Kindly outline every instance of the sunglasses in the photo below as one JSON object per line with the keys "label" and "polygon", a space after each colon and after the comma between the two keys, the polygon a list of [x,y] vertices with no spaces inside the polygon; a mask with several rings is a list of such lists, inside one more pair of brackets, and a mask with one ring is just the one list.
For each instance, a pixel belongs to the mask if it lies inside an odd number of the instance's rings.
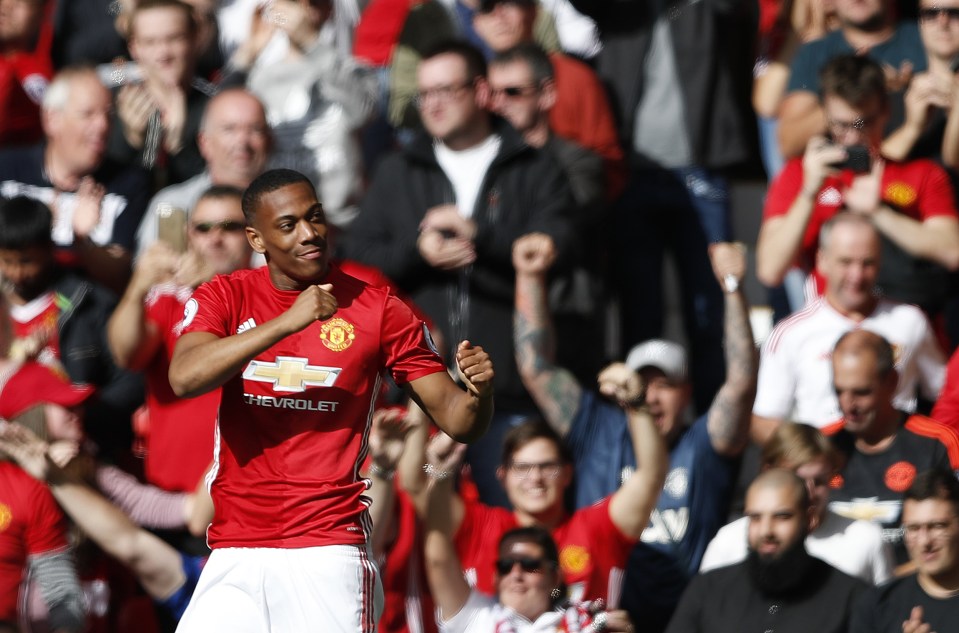
{"label": "sunglasses", "polygon": [[500,88],[491,89],[491,92],[494,97],[501,95],[511,98],[530,96],[537,93],[537,85],[526,85],[524,86],[507,86]]}
{"label": "sunglasses", "polygon": [[540,558],[502,558],[497,560],[495,564],[498,574],[502,576],[509,575],[516,564],[520,565],[522,571],[529,573],[537,573],[542,571],[550,562]]}
{"label": "sunglasses", "polygon": [[945,15],[950,21],[959,20],[959,7],[930,7],[928,8],[921,8],[919,11],[919,16],[921,20],[928,21],[936,21],[941,15]]}
{"label": "sunglasses", "polygon": [[235,232],[244,231],[246,227],[245,223],[232,220],[223,220],[225,221],[212,222],[196,223],[192,225],[192,229],[200,233],[204,234],[216,229],[226,232]]}

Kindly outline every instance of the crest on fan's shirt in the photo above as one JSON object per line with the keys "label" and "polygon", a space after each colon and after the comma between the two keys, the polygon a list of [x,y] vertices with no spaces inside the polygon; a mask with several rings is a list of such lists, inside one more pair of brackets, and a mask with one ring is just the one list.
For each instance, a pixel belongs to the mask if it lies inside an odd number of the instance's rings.
{"label": "crest on fan's shirt", "polygon": [[324,324],[321,328],[320,338],[325,346],[329,349],[336,352],[342,351],[348,348],[352,343],[355,338],[354,330],[354,326],[342,318],[337,317]]}
{"label": "crest on fan's shirt", "polygon": [[270,383],[274,391],[285,392],[303,392],[308,387],[333,387],[342,368],[309,365],[307,358],[278,356],[274,362],[254,360],[249,363],[243,373],[243,378],[247,380]]}
{"label": "crest on fan's shirt", "polygon": [[8,506],[0,502],[0,533],[6,530],[10,524],[12,519],[12,512]]}

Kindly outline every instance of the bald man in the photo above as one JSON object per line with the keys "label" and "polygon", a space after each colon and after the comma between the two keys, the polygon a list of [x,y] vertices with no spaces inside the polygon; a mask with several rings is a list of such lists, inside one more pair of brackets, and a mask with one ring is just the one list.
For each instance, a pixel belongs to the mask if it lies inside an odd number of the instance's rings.
{"label": "bald man", "polygon": [[882,525],[884,539],[894,547],[898,564],[905,563],[909,556],[903,546],[900,522],[902,495],[912,484],[917,473],[936,468],[959,468],[959,439],[953,430],[927,417],[908,414],[896,408],[894,397],[899,377],[894,366],[894,349],[885,338],[870,331],[854,330],[842,336],[835,345],[832,355],[833,385],[844,418],[823,430],[846,457],[846,465],[831,482],[830,509],[847,518],[871,520]]}
{"label": "bald man", "polygon": [[808,553],[804,541],[817,522],[817,514],[812,506],[805,482],[790,470],[772,469],[764,472],[751,484],[746,497],[746,515],[748,519],[748,556],[744,562],[715,570],[694,578],[684,594],[666,633],[740,633],[747,630],[774,630],[778,633],[843,632],[847,630],[850,610],[855,598],[866,585],[860,580],[847,575]]}

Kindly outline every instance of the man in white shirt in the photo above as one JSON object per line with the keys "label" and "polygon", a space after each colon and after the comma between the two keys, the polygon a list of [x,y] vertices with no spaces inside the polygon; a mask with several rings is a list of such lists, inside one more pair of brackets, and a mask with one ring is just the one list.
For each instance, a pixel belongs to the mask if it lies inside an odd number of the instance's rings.
{"label": "man in white shirt", "polygon": [[827,282],[824,296],[779,324],[766,341],[762,350],[757,395],[753,409],[752,436],[761,444],[786,418],[821,428],[841,419],[841,414],[831,380],[831,353],[836,341],[846,332],[857,329],[873,331],[890,341],[895,351],[895,367],[900,377],[894,400],[897,408],[911,413],[916,410],[917,389],[929,400],[936,400],[944,380],[944,358],[926,316],[916,307],[879,298],[876,293],[875,281],[879,266],[880,238],[868,218],[850,213],[839,213],[823,225],[816,266]]}

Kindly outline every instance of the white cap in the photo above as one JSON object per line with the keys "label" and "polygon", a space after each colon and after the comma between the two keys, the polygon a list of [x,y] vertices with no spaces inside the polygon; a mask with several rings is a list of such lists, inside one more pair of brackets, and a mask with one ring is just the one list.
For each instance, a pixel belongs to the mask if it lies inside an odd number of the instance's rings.
{"label": "white cap", "polygon": [[640,344],[634,347],[627,356],[625,364],[635,372],[645,367],[653,367],[661,370],[671,381],[686,382],[688,378],[686,352],[682,346],[674,342],[658,339],[653,339]]}

